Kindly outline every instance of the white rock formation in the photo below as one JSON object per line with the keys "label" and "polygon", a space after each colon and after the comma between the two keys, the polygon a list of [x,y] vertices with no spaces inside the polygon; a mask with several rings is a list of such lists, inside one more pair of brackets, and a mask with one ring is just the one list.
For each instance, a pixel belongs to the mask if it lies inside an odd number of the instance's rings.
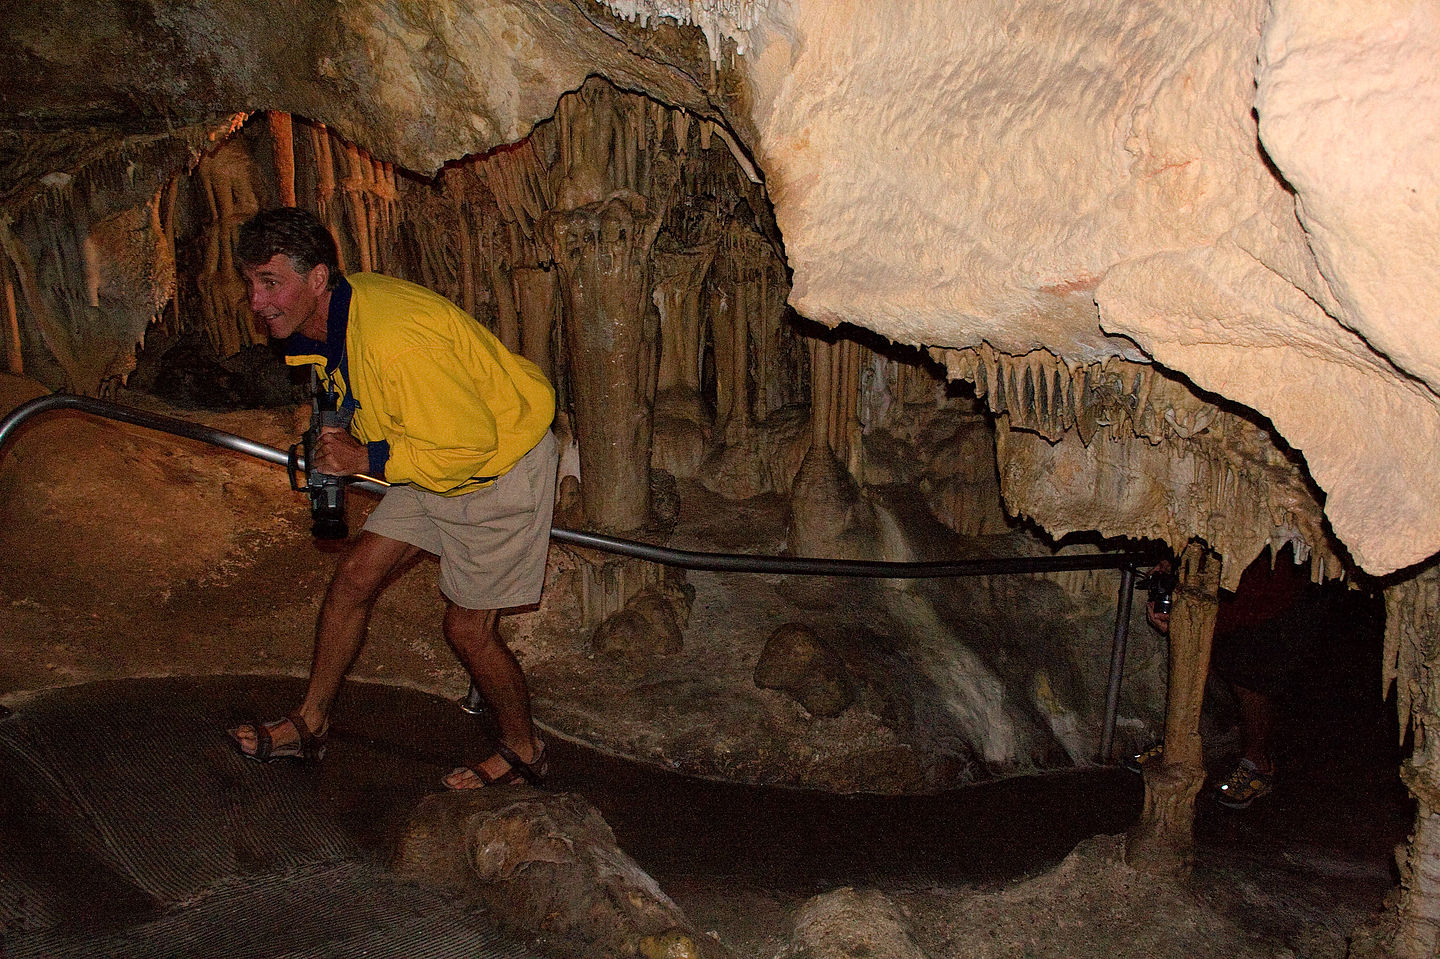
{"label": "white rock formation", "polygon": [[1130,0],[882,3],[796,1],[746,7],[732,34],[753,23],[737,65],[751,86],[757,155],[765,172],[794,273],[793,306],[811,319],[862,324],[904,343],[967,347],[984,341],[1015,355],[1043,345],[1069,361],[1149,357],[1213,392],[1258,410],[1306,458],[1336,532],[1362,567],[1379,574],[1417,562],[1440,549],[1440,493],[1430,478],[1432,451],[1440,447],[1440,352],[1433,343],[1440,320],[1440,75],[1440,10],[1433,2],[1315,2],[1135,3]]}

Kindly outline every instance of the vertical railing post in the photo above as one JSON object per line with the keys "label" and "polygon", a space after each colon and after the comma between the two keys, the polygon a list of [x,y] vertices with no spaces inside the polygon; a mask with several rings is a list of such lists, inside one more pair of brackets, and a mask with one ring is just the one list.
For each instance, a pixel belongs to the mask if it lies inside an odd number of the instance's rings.
{"label": "vertical railing post", "polygon": [[1104,722],[1098,759],[1101,764],[1109,764],[1113,759],[1114,734],[1117,720],[1119,696],[1128,639],[1128,631],[1132,608],[1135,571],[1133,566],[1127,565],[1122,570],[1112,645],[1112,650]]}

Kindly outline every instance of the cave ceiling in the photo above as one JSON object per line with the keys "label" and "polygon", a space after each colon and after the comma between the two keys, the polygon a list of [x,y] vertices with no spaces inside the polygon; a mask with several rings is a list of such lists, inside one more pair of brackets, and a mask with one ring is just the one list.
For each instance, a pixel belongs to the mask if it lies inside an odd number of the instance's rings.
{"label": "cave ceiling", "polygon": [[591,75],[715,122],[740,164],[764,179],[793,275],[789,302],[801,315],[828,325],[851,322],[909,346],[1046,355],[1072,367],[1115,360],[1154,365],[1259,414],[1307,464],[1333,531],[1362,569],[1384,575],[1440,552],[1440,490],[1430,477],[1440,438],[1440,72],[1440,6],[1419,0],[1227,0],[1205,4],[1127,0],[889,3],[804,0],[504,0],[295,2],[143,0],[59,1],[36,17],[32,5],[10,2],[4,10],[6,65],[0,73],[0,202],[10,211],[111,145],[162,142],[183,153],[252,112],[277,110],[326,125],[384,161],[425,177],[452,161],[522,139]]}

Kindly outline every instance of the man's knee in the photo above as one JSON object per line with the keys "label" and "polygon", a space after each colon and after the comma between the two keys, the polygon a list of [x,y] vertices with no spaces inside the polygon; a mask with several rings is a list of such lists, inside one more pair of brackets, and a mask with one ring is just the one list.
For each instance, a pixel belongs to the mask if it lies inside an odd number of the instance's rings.
{"label": "man's knee", "polygon": [[498,610],[477,610],[464,608],[447,599],[443,627],[447,639],[453,644],[492,644],[503,645],[498,629]]}
{"label": "man's knee", "polygon": [[363,534],[343,557],[337,566],[330,587],[331,594],[352,602],[371,602],[379,595],[395,571],[403,566],[416,550],[408,545],[371,534]]}

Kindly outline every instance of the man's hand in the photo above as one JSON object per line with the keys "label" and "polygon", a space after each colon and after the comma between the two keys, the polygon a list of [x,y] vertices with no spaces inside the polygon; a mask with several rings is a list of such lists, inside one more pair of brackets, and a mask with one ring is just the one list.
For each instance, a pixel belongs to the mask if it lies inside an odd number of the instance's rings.
{"label": "man's hand", "polygon": [[[1170,611],[1158,611],[1153,599],[1146,602],[1146,614],[1147,620],[1151,626],[1163,635],[1168,635],[1170,620]],[[1161,560],[1154,568],[1149,575],[1152,577],[1156,575],[1169,575],[1172,571],[1173,567],[1169,560]]]}
{"label": "man's hand", "polygon": [[334,476],[348,476],[366,472],[369,466],[368,449],[344,429],[334,426],[323,426],[315,445],[314,455],[315,463],[310,465],[319,472]]}

